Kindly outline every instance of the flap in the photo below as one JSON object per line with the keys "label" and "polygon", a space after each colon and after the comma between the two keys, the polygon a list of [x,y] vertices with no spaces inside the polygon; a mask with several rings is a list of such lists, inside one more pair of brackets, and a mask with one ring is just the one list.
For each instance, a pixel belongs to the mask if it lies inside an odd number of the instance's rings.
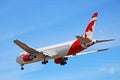
{"label": "flap", "polygon": [[57,53],[53,51],[43,51],[43,54],[48,56],[53,57],[57,55]]}

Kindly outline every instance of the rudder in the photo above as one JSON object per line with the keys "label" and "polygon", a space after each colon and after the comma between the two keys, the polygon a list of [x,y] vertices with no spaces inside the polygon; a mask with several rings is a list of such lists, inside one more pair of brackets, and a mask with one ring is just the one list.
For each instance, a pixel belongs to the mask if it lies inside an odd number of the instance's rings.
{"label": "rudder", "polygon": [[92,17],[92,18],[87,27],[84,34],[83,35],[84,38],[87,38],[91,40],[93,39],[94,30],[96,21],[97,20],[98,12],[97,12],[93,14]]}

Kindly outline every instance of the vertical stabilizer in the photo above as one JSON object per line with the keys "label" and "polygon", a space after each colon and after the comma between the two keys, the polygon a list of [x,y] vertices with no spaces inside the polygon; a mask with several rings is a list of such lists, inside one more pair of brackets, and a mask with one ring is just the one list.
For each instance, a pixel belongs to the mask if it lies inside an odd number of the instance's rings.
{"label": "vertical stabilizer", "polygon": [[94,31],[96,20],[97,20],[98,12],[97,12],[93,14],[92,17],[92,18],[87,27],[84,34],[83,33],[83,38],[87,38],[91,40],[93,39]]}

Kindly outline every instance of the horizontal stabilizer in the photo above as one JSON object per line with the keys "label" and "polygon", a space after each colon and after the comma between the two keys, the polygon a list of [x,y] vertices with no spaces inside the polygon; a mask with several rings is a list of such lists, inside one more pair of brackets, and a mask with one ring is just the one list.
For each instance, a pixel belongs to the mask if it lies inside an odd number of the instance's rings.
{"label": "horizontal stabilizer", "polygon": [[116,40],[114,39],[111,39],[107,40],[96,40],[96,43],[106,42]]}
{"label": "horizontal stabilizer", "polygon": [[95,50],[83,52],[76,53],[76,55],[70,55],[65,57],[71,57],[79,55],[88,54],[99,52],[105,51],[109,49],[110,48],[105,48],[103,49]]}

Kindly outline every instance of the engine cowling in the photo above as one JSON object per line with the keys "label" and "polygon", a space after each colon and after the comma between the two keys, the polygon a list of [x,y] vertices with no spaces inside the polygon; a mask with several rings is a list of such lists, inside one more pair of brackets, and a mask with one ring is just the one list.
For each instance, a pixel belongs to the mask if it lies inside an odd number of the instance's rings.
{"label": "engine cowling", "polygon": [[23,55],[22,59],[24,59],[22,60],[26,62],[31,61],[35,58],[37,57],[34,55],[32,55],[28,53],[28,54]]}
{"label": "engine cowling", "polygon": [[65,58],[55,58],[54,61],[56,64],[64,65],[68,63],[66,61],[69,59]]}
{"label": "engine cowling", "polygon": [[55,58],[54,61],[56,64],[61,64],[61,62],[60,58]]}

